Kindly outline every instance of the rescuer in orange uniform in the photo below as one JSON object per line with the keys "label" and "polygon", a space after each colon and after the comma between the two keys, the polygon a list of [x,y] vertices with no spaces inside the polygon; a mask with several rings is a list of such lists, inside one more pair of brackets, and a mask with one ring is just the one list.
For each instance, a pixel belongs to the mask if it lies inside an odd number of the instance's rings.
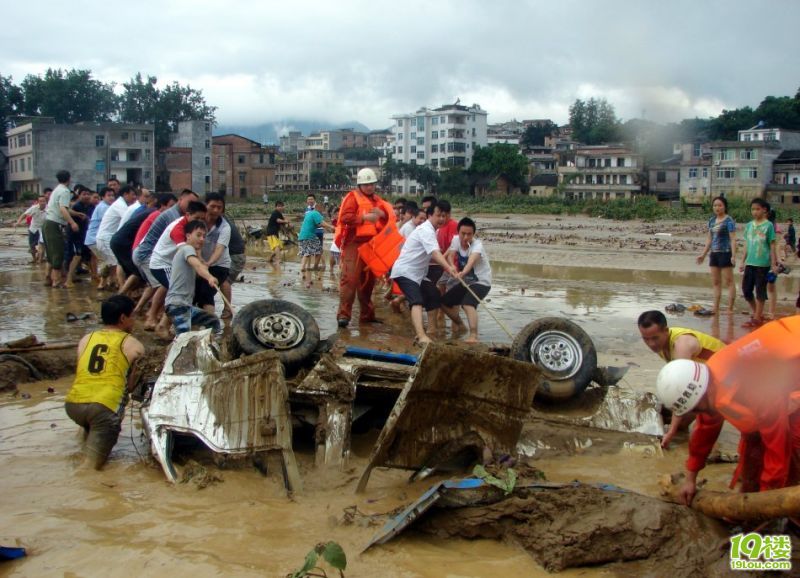
{"label": "rescuer in orange uniform", "polygon": [[340,302],[337,314],[338,327],[346,327],[350,322],[354,300],[357,294],[360,307],[359,322],[375,322],[375,314],[372,293],[376,278],[359,254],[359,247],[368,242],[390,223],[394,222],[394,213],[392,205],[380,198],[375,192],[378,179],[374,171],[368,168],[360,169],[357,175],[357,188],[349,192],[341,203],[335,237],[335,244],[341,249],[340,268]]}
{"label": "rescuer in orange uniform", "polygon": [[688,506],[695,494],[697,473],[701,471],[726,419],[742,433],[739,448],[740,461],[730,487],[741,477],[743,492],[762,491],[796,485],[800,479],[800,364],[800,315],[771,322],[743,337],[714,354],[704,365],[692,360],[676,360],[667,364],[660,372],[657,381],[658,397],[678,416],[696,412],[697,422],[689,441],[689,457],[686,464],[687,480],[681,490],[682,499]]}

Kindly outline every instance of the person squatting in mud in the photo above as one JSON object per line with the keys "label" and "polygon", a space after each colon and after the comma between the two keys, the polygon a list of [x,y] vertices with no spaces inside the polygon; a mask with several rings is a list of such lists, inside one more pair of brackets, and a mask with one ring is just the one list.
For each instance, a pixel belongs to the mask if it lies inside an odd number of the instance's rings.
{"label": "person squatting in mud", "polygon": [[77,350],[78,359],[75,379],[65,399],[65,410],[68,416],[85,431],[85,454],[94,469],[100,469],[106,461],[119,436],[128,393],[136,381],[135,371],[131,371],[136,361],[144,355],[144,346],[130,334],[134,324],[133,315],[134,303],[129,297],[116,295],[101,303],[101,316],[103,328],[85,335],[79,342]]}
{"label": "person squatting in mud", "polygon": [[800,483],[800,357],[800,315],[771,322],[739,339],[716,353],[704,364],[691,360],[670,361],[659,373],[656,386],[659,399],[678,416],[696,415],[697,422],[690,436],[686,480],[680,491],[681,500],[689,506],[695,494],[697,474],[704,466],[726,420],[741,432],[739,447],[740,460],[730,486],[741,480],[741,492],[754,492],[783,488]]}
{"label": "person squatting in mud", "polygon": [[[642,313],[638,318],[637,325],[642,339],[649,349],[660,356],[666,363],[678,359],[687,359],[705,364],[711,356],[725,347],[725,343],[718,339],[707,334],[691,329],[679,327],[668,327],[667,319],[661,311],[651,310]],[[685,421],[679,416],[673,414],[669,430],[662,438],[661,447],[667,450],[671,441],[681,428],[690,425],[691,421]]]}
{"label": "person squatting in mud", "polygon": [[441,300],[443,312],[452,320],[455,331],[462,332],[467,329],[460,318],[458,307],[462,308],[466,315],[469,334],[464,342],[471,343],[478,343],[478,322],[477,307],[491,290],[492,274],[488,256],[481,240],[475,237],[476,225],[472,219],[465,217],[458,222],[456,236],[452,238],[450,245],[445,255],[446,260],[459,271],[455,277],[448,277],[446,291]]}
{"label": "person squatting in mud", "polygon": [[434,312],[441,306],[441,296],[435,284],[427,277],[429,264],[433,261],[454,278],[459,274],[453,265],[446,260],[440,250],[435,231],[444,223],[444,215],[436,202],[432,202],[426,211],[428,219],[414,230],[405,242],[397,259],[392,268],[391,277],[397,284],[406,298],[411,311],[412,324],[416,335],[415,342],[421,344],[433,342],[425,331],[423,320],[423,307],[428,313],[428,332],[435,333],[438,329]]}

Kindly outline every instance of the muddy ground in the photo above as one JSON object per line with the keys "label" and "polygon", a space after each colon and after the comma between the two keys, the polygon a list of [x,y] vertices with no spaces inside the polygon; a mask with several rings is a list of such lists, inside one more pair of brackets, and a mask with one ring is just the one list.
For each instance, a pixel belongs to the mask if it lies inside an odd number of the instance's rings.
{"label": "muddy ground", "polygon": [[[194,483],[170,486],[148,456],[136,412],[128,416],[109,464],[99,473],[80,467],[80,441],[74,426],[63,413],[63,399],[71,380],[67,377],[19,385],[17,394],[0,393],[0,544],[27,546],[29,558],[0,567],[5,576],[27,576],[172,574],[179,575],[281,576],[300,567],[307,551],[318,541],[337,540],[349,555],[348,576],[544,576],[555,562],[533,555],[523,538],[465,540],[413,532],[359,556],[385,515],[422,493],[431,482],[406,485],[407,473],[376,469],[364,496],[352,493],[357,479],[366,464],[377,430],[354,435],[352,459],[346,472],[314,471],[310,442],[297,438],[295,446],[306,490],[287,499],[277,478],[265,478],[253,469],[221,471],[222,480],[199,491]],[[639,341],[634,322],[640,312],[676,301],[710,305],[708,269],[693,262],[702,241],[702,225],[619,223],[581,218],[503,217],[477,217],[493,266],[495,281],[488,305],[515,335],[527,322],[546,315],[564,316],[580,324],[594,339],[601,364],[629,365],[622,387],[650,391],[661,362]],[[612,483],[648,497],[658,496],[658,476],[680,470],[686,454],[682,446],[661,454],[646,437],[596,433],[582,440],[563,427],[532,420],[523,435],[549,439],[557,451],[543,452],[534,462],[554,482]],[[43,269],[29,265],[21,230],[0,229],[0,343],[33,333],[47,342],[72,342],[95,326],[92,320],[65,322],[66,313],[96,312],[101,295],[86,285],[70,290],[48,290],[42,285]],[[324,335],[335,333],[336,279],[320,273],[309,290],[300,283],[296,256],[278,271],[268,266],[261,248],[250,248],[244,282],[234,286],[234,306],[265,297],[289,299],[314,314]],[[562,572],[566,576],[660,575],[667,571],[696,576],[697,556],[688,555],[692,539],[703,543],[702,553],[721,537],[704,524],[679,533],[690,518],[677,516],[676,536],[661,554],[635,565],[616,563]],[[396,351],[412,351],[410,324],[381,304],[378,311],[384,323],[340,331],[340,341]],[[669,316],[672,324],[694,327],[730,340],[740,335],[744,314],[715,319]],[[779,279],[779,313],[791,313],[798,290],[798,272]],[[575,518],[591,511],[600,521],[616,519],[599,498],[576,501]],[[711,488],[724,490],[734,467],[730,464],[713,464],[704,471]],[[480,317],[482,341],[509,342],[504,333],[484,311]],[[565,533],[551,521],[536,531]],[[61,353],[55,366],[68,368],[69,355]],[[660,525],[673,515],[652,513]],[[562,508],[555,501],[547,507],[556,512]],[[635,500],[624,507],[642,509]]]}

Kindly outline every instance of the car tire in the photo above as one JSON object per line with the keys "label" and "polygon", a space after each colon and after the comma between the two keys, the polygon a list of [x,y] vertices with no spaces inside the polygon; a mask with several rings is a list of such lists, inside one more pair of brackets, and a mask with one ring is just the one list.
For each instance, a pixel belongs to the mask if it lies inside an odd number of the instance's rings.
{"label": "car tire", "polygon": [[511,346],[511,357],[518,360],[531,362],[541,370],[542,374],[535,398],[550,401],[564,400],[580,395],[591,382],[597,365],[597,355],[593,342],[586,332],[575,323],[559,317],[547,317],[534,321],[526,326],[518,333]]}
{"label": "car tire", "polygon": [[320,340],[319,328],[313,316],[300,306],[287,301],[267,299],[252,302],[238,310],[232,321],[232,333],[235,344],[233,349],[238,348],[243,354],[252,354],[267,350],[275,350],[283,364],[288,366],[300,364],[312,355],[318,347]]}

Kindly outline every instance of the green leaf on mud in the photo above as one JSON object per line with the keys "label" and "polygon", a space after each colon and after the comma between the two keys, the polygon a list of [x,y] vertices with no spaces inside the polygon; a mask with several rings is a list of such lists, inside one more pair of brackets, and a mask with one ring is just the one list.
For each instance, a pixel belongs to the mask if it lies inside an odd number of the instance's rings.
{"label": "green leaf on mud", "polygon": [[334,568],[341,571],[346,569],[347,563],[345,552],[341,546],[335,542],[331,541],[326,544],[322,554],[323,559],[329,563]]}
{"label": "green leaf on mud", "polygon": [[305,559],[305,562],[302,568],[293,574],[292,573],[291,578],[304,578],[316,565],[318,559],[318,555],[316,549],[312,549],[307,555]]}
{"label": "green leaf on mud", "polygon": [[506,469],[506,478],[505,480],[495,477],[487,471],[483,465],[477,464],[473,470],[473,475],[481,479],[487,483],[502,490],[507,494],[509,494],[515,489],[517,478],[517,473],[511,468]]}

